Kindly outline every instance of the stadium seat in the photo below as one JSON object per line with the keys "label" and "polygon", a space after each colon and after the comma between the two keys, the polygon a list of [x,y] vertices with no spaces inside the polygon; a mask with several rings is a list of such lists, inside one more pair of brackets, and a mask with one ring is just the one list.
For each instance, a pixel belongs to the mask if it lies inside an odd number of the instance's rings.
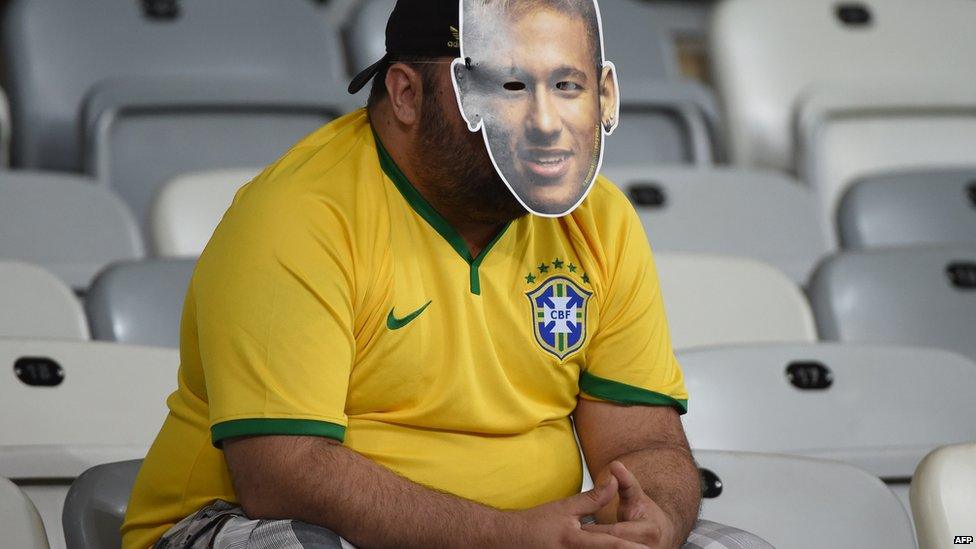
{"label": "stadium seat", "polygon": [[878,79],[866,82],[820,85],[799,100],[797,110],[798,176],[817,190],[825,219],[835,220],[839,201],[848,187],[859,178],[895,170],[972,165],[976,146],[976,98],[971,87],[956,80],[928,80],[917,82],[901,78],[889,80]]}
{"label": "stadium seat", "polygon": [[939,549],[956,545],[973,543],[976,530],[976,489],[976,442],[937,448],[925,458],[917,469],[911,491],[911,500],[920,549]]}
{"label": "stadium seat", "polygon": [[[386,52],[385,39],[385,31],[387,22],[397,0],[358,0],[353,6],[342,27],[346,67],[346,73],[349,79],[384,56]],[[357,95],[360,103],[364,104],[369,90],[369,85]]]}
{"label": "stadium seat", "polygon": [[28,549],[48,549],[49,545],[42,520],[35,507],[22,491],[15,484],[4,478],[0,478],[0,532],[2,532],[4,546]]}
{"label": "stadium seat", "polygon": [[862,549],[868,547],[895,549],[914,549],[915,545],[911,522],[898,500],[879,479],[855,467],[839,462],[815,459],[765,454],[695,450],[694,455],[702,471],[704,495],[701,518],[734,526],[759,535],[778,548],[803,549]]}
{"label": "stadium seat", "polygon": [[920,170],[888,173],[864,177],[853,183],[842,199],[838,212],[838,226],[841,246],[853,250],[907,245],[976,243],[976,168]]}
{"label": "stadium seat", "polygon": [[30,262],[41,266],[56,275],[75,290],[85,291],[94,277],[105,265],[118,260],[138,259],[144,255],[142,239],[134,220],[124,203],[89,178],[61,173],[10,171],[0,171],[0,242],[0,259]]}
{"label": "stadium seat", "polygon": [[[693,403],[683,421],[690,442],[694,448],[782,453],[832,459],[847,462],[886,480],[908,506],[908,482],[923,456],[937,446],[976,439],[976,402],[971,398],[976,391],[976,363],[960,355],[938,349],[850,344],[821,343],[732,346],[689,351],[678,354]],[[758,397],[742,398],[747,393]]]}
{"label": "stadium seat", "polygon": [[[971,62],[976,50],[972,38],[972,22],[976,17],[976,4],[967,0],[945,0],[938,2],[918,2],[914,0],[869,0],[845,3],[828,0],[807,0],[791,3],[787,10],[779,0],[731,0],[717,3],[710,33],[710,55],[718,94],[722,99],[731,157],[735,163],[787,170],[793,169],[795,155],[793,130],[799,98],[814,94],[818,85],[898,79],[921,83],[928,81],[955,81],[960,94],[972,89],[971,83],[976,79],[976,65]],[[915,142],[925,148],[924,138]]]}
{"label": "stadium seat", "polygon": [[137,347],[108,343],[18,339],[0,339],[0,359],[15,376],[0,386],[0,466],[0,474],[19,484],[40,511],[53,547],[63,547],[61,522],[62,506],[71,480],[94,465],[143,457],[166,416],[166,397],[176,388],[179,357],[176,350]]}
{"label": "stadium seat", "polygon": [[12,261],[0,261],[0,337],[56,338],[74,340],[86,340],[89,336],[88,328],[80,302],[68,287],[54,275],[35,265]]}
{"label": "stadium seat", "polygon": [[805,285],[818,260],[827,253],[828,247],[822,233],[814,196],[809,189],[788,177],[777,173],[744,169],[647,167],[635,169],[604,169],[603,174],[625,191],[636,207],[653,249],[657,252],[711,253],[749,257],[777,267],[800,285]]}
{"label": "stadium seat", "polygon": [[257,168],[251,169],[222,170],[185,174],[169,181],[160,188],[153,202],[150,217],[150,229],[154,254],[159,257],[180,257],[199,256],[203,250],[224,213],[230,205],[238,189],[261,171]]}
{"label": "stadium seat", "polygon": [[123,521],[131,491],[143,460],[132,460],[122,462],[99,465],[86,471],[72,483],[65,502],[62,518],[67,549],[108,548],[121,548],[120,529]]}
{"label": "stadium seat", "polygon": [[9,105],[5,94],[2,88],[0,88],[0,169],[9,166],[10,156],[11,126]]}
{"label": "stadium seat", "polygon": [[196,263],[196,259],[166,260],[159,259],[140,262],[126,262],[116,263],[101,273],[92,286],[86,300],[86,308],[93,339],[137,345],[179,347],[180,324],[185,294]]}
{"label": "stadium seat", "polygon": [[812,277],[809,292],[821,339],[832,341],[899,344],[942,348],[954,351],[976,360],[976,331],[976,246],[953,246],[949,247],[920,247],[843,253],[830,257],[822,263]]}
{"label": "stadium seat", "polygon": [[796,283],[772,266],[746,258],[698,254],[661,253],[655,256],[669,323],[673,348],[679,350],[702,346],[736,343],[781,342],[811,342],[817,340],[817,332],[808,302]]}
{"label": "stadium seat", "polygon": [[[0,41],[6,67],[4,80],[14,114],[14,158],[21,166],[75,171],[83,167],[80,135],[94,131],[87,123],[97,122],[102,144],[107,138],[123,149],[89,151],[106,163],[102,168],[133,169],[138,160],[126,156],[138,152],[151,163],[146,174],[156,177],[196,169],[270,162],[276,154],[321,120],[319,105],[345,100],[340,43],[329,19],[315,1],[269,3],[263,0],[213,0],[205,2],[131,2],[120,5],[115,0],[53,1],[13,0],[5,6]],[[150,186],[154,181],[120,180],[143,172],[120,171],[99,172],[121,186]],[[157,173],[161,166],[170,166],[174,172]],[[136,207],[137,219],[144,211]]]}

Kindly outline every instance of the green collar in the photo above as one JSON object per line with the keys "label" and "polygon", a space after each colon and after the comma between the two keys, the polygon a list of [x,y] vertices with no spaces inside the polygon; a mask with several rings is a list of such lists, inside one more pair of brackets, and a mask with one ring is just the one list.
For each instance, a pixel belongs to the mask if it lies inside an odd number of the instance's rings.
{"label": "green collar", "polygon": [[409,181],[392,159],[374,130],[373,135],[376,146],[381,167],[413,210],[425,220],[441,237],[445,239],[470,267],[470,291],[476,295],[480,295],[480,278],[478,274],[479,267],[488,253],[501,238],[512,223],[508,222],[484,248],[476,259],[472,256],[465,240],[434,208]]}

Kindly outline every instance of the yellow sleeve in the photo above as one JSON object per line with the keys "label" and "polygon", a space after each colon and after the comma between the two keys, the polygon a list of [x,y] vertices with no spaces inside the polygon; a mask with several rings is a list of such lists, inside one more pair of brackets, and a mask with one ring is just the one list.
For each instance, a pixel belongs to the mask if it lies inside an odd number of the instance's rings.
{"label": "yellow sleeve", "polygon": [[664,305],[650,246],[636,213],[627,201],[616,210],[624,212],[622,226],[612,232],[615,241],[609,243],[608,258],[612,268],[606,297],[602,304],[598,329],[587,350],[585,367],[580,376],[581,397],[630,405],[672,406],[682,413],[687,412],[687,395],[681,369],[672,349]]}
{"label": "yellow sleeve", "polygon": [[195,304],[199,352],[205,378],[213,445],[218,446],[224,438],[251,435],[312,435],[343,440],[348,417],[344,414],[349,377],[354,354],[353,317],[353,255],[350,237],[336,210],[291,190],[286,181],[258,181],[241,190],[199,261],[190,292]]}

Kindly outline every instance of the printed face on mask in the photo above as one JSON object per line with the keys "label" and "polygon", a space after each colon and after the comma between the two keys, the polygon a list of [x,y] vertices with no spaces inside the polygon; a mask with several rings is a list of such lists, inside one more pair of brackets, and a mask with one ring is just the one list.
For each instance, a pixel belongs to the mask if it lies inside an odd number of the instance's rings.
{"label": "printed face on mask", "polygon": [[461,0],[461,57],[453,62],[452,73],[461,113],[472,132],[481,131],[496,171],[523,206],[534,214],[555,218],[569,213],[582,202],[596,178],[602,160],[604,137],[616,127],[619,109],[616,77],[613,64],[603,60],[598,9],[594,0]]}

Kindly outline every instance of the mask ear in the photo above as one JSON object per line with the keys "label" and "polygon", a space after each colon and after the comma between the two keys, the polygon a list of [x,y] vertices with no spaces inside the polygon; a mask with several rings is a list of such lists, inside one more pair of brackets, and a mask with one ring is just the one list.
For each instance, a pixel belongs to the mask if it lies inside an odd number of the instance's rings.
{"label": "mask ear", "polygon": [[600,89],[601,119],[603,131],[608,135],[614,131],[619,123],[620,100],[618,82],[614,63],[610,61],[605,61],[601,70]]}
{"label": "mask ear", "polygon": [[451,75],[458,106],[462,117],[466,123],[469,131],[476,132],[481,129],[483,122],[476,104],[475,96],[472,90],[473,85],[470,79],[470,70],[466,65],[464,60],[460,58],[453,59],[451,67]]}

